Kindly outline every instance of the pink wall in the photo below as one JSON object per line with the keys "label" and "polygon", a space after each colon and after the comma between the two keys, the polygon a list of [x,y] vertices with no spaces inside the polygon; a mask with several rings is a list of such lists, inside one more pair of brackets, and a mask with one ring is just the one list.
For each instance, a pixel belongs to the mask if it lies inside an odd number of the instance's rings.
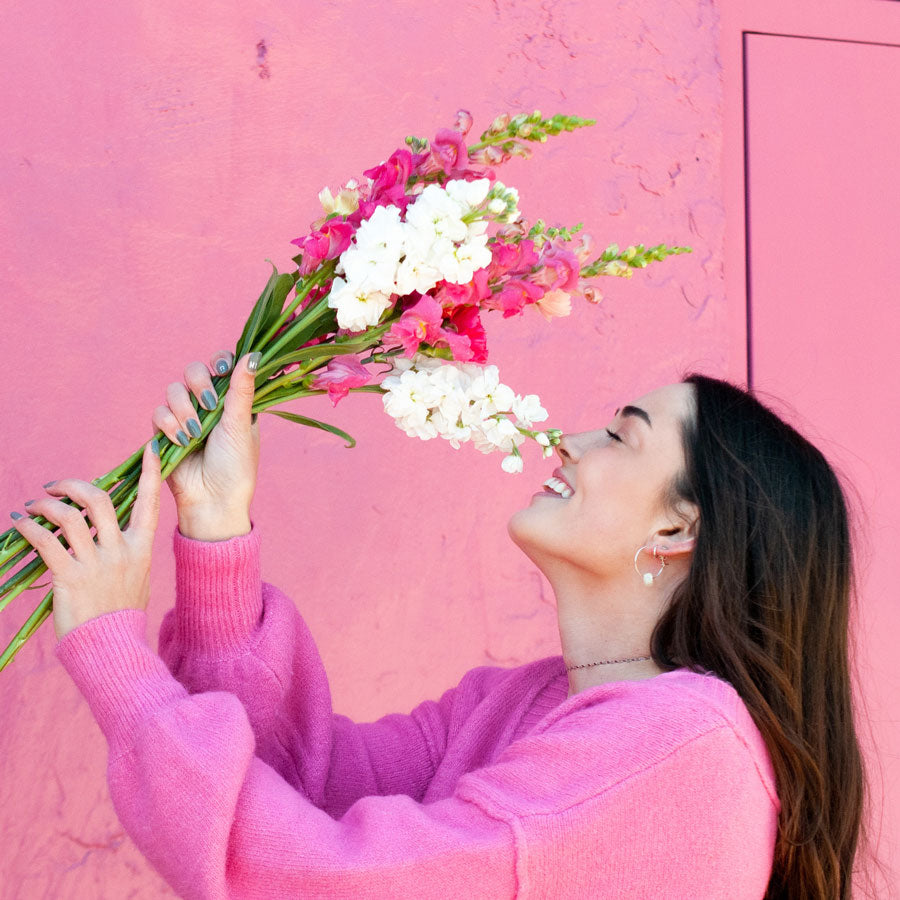
{"label": "pink wall", "polygon": [[[294,249],[290,244],[318,214],[315,193],[385,159],[406,133],[431,134],[464,105],[482,128],[501,111],[570,112],[599,119],[595,128],[559,137],[501,175],[520,189],[524,212],[562,223],[582,222],[597,241],[690,243],[696,250],[624,281],[605,280],[605,304],[547,324],[538,316],[488,322],[491,353],[505,380],[522,392],[539,392],[557,426],[578,431],[605,423],[616,407],[692,367],[738,379],[744,377],[744,350],[723,285],[724,221],[720,167],[722,107],[714,4],[634,0],[603,12],[581,1],[456,4],[453,15],[421,17],[422,3],[185,4],[171,0],[106,4],[103,13],[54,0],[33,0],[0,9],[0,62],[5,103],[1,185],[3,410],[7,426],[0,434],[0,486],[7,509],[19,509],[51,477],[94,477],[112,467],[151,435],[150,414],[187,363],[232,344],[269,271],[265,257],[286,268]],[[503,474],[497,458],[405,438],[383,414],[377,397],[356,397],[331,414],[328,404],[296,403],[291,408],[326,415],[359,438],[356,450],[275,417],[262,416],[263,453],[254,518],[263,535],[263,576],[292,596],[315,634],[331,681],[335,709],[362,721],[436,697],[475,664],[511,666],[559,651],[555,609],[547,584],[507,538],[506,522],[553,468],[532,452],[520,477]],[[22,898],[155,898],[171,895],[119,828],[105,788],[105,745],[85,705],[52,655],[53,629],[48,623],[1,678],[0,780],[0,883]],[[166,492],[157,536],[149,635],[155,647],[160,618],[172,604],[174,507]],[[29,610],[21,600],[0,621],[3,646]]]}

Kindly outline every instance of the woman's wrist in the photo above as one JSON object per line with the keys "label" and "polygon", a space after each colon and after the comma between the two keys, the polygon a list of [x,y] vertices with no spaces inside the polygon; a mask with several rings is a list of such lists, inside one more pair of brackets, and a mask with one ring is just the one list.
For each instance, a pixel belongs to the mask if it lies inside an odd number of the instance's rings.
{"label": "woman's wrist", "polygon": [[204,541],[225,541],[237,536],[249,534],[252,527],[248,511],[239,513],[227,512],[219,508],[208,509],[202,508],[183,509],[178,508],[178,528],[182,535],[188,538]]}

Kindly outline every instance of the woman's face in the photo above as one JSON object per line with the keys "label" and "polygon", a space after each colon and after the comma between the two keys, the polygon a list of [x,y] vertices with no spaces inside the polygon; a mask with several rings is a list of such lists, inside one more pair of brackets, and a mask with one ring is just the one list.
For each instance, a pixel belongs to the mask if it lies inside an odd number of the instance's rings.
{"label": "woman's face", "polygon": [[[550,577],[559,566],[575,567],[587,575],[602,577],[629,574],[637,579],[633,567],[636,550],[648,542],[674,543],[686,535],[687,523],[662,506],[662,494],[684,465],[681,430],[681,421],[694,416],[694,388],[691,384],[677,383],[659,388],[619,408],[608,425],[591,431],[564,435],[557,449],[562,464],[552,473],[567,486],[561,492],[546,487],[533,496],[529,505],[512,516],[508,528],[513,541]],[[643,553],[643,571],[650,568],[647,555]]]}

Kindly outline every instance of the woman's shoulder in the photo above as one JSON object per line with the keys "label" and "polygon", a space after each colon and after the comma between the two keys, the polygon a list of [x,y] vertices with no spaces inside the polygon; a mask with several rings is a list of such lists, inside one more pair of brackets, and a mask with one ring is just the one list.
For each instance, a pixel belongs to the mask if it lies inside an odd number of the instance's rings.
{"label": "woman's shoulder", "polygon": [[[773,802],[777,804],[775,773],[765,741],[742,698],[731,683],[712,672],[681,667],[648,679],[615,681],[592,687],[566,698],[540,721],[531,732],[531,736],[578,734],[583,741],[621,754],[618,759],[631,758],[636,766],[653,765],[705,735],[718,731],[720,740],[745,748]],[[565,673],[562,657],[555,657],[561,669]]]}

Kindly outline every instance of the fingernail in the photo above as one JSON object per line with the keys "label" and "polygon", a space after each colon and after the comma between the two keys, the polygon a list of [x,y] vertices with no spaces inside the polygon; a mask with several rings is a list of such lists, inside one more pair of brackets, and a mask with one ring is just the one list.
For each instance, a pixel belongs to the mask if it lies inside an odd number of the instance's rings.
{"label": "fingernail", "polygon": [[216,370],[218,374],[224,374],[228,371],[229,367],[228,361],[224,359],[219,359],[215,365]]}
{"label": "fingernail", "polygon": [[195,438],[199,437],[202,432],[201,426],[197,420],[192,418],[193,419],[188,420],[187,425],[188,429],[191,433],[191,435]]}
{"label": "fingernail", "polygon": [[159,444],[158,439],[154,438],[151,443],[151,450],[155,455],[159,456]]}
{"label": "fingernail", "polygon": [[15,520],[25,517],[20,513],[16,511],[14,511],[10,513],[11,518]]}
{"label": "fingernail", "polygon": [[204,406],[208,410],[213,410],[216,406],[217,402],[215,396],[211,390],[207,389],[201,393],[201,400]]}
{"label": "fingernail", "polygon": [[251,417],[251,423],[254,424],[256,423],[258,417],[258,413],[253,413]]}
{"label": "fingernail", "polygon": [[34,499],[30,499],[32,500],[25,501],[23,505],[27,506],[34,503],[35,501]]}
{"label": "fingernail", "polygon": [[248,370],[252,372],[257,371],[260,359],[261,359],[261,352],[257,352],[250,353],[249,359],[247,365]]}
{"label": "fingernail", "polygon": [[183,446],[189,446],[190,441],[184,431],[179,429],[176,435],[177,441]]}
{"label": "fingernail", "polygon": [[43,485],[44,488],[47,488],[55,484],[57,482],[55,480],[51,481],[50,481]]}

